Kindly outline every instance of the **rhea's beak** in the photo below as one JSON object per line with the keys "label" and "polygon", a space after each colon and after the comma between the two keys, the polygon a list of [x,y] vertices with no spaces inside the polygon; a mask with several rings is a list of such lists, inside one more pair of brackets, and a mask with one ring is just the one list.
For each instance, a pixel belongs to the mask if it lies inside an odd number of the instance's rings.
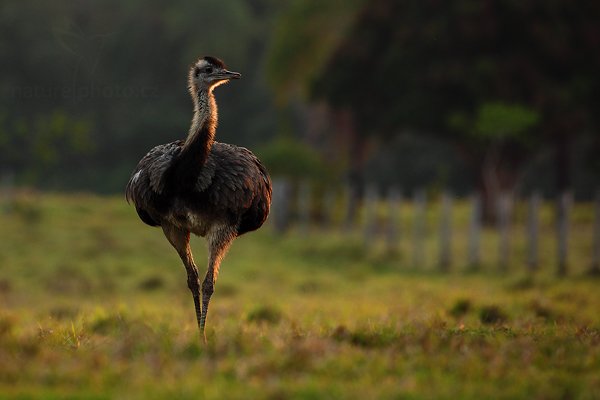
{"label": "rhea's beak", "polygon": [[241,74],[240,73],[231,71],[224,69],[219,74],[219,78],[222,79],[239,79],[241,78]]}

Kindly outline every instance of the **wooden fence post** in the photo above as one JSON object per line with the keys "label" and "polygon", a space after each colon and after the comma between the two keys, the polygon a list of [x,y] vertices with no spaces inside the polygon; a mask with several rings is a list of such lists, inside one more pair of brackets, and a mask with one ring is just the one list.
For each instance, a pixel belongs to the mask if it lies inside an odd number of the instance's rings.
{"label": "wooden fence post", "polygon": [[322,223],[321,225],[323,230],[331,229],[334,224],[334,216],[333,216],[335,208],[335,192],[331,189],[326,191],[323,195],[322,202]]}
{"label": "wooden fence post", "polygon": [[498,259],[498,263],[499,267],[502,272],[507,272],[509,263],[510,239],[510,225],[511,203],[511,197],[509,193],[501,193],[498,199],[498,230],[499,236]]}
{"label": "wooden fence post", "polygon": [[469,231],[468,254],[469,269],[477,269],[481,266],[480,253],[481,223],[482,225],[482,206],[481,197],[477,192],[471,196],[471,213]]}
{"label": "wooden fence post", "polygon": [[594,209],[595,216],[594,219],[594,228],[592,248],[592,263],[590,271],[590,275],[600,275],[600,190],[598,190],[596,194]]}
{"label": "wooden fence post", "polygon": [[452,196],[448,193],[443,193],[441,201],[442,202],[441,207],[440,239],[439,256],[439,266],[442,271],[448,271],[451,263],[451,228]]}
{"label": "wooden fence post", "polygon": [[300,185],[298,197],[298,213],[299,225],[300,229],[304,234],[308,234],[310,230],[311,222],[311,208],[312,203],[311,186],[309,181],[303,181]]}
{"label": "wooden fence post", "polygon": [[364,210],[365,214],[364,227],[364,242],[366,247],[369,248],[375,243],[377,234],[377,210],[378,196],[377,187],[374,185],[368,185],[365,192]]}
{"label": "wooden fence post", "polygon": [[289,228],[290,206],[291,186],[288,180],[279,178],[273,180],[273,220],[275,231],[279,233],[283,233]]}
{"label": "wooden fence post", "polygon": [[342,228],[344,232],[348,232],[352,231],[355,227],[357,210],[358,206],[358,193],[359,189],[356,185],[348,184],[345,189],[345,210],[344,223],[342,224]]}
{"label": "wooden fence post", "polygon": [[564,192],[559,195],[557,206],[557,247],[558,257],[557,274],[560,276],[565,276],[567,272],[568,262],[568,237],[569,219],[571,200],[571,194],[568,192]]}
{"label": "wooden fence post", "polygon": [[539,253],[538,249],[539,235],[539,218],[540,196],[539,192],[533,192],[529,200],[528,209],[527,227],[528,237],[528,258],[527,263],[529,272],[532,273],[538,268],[539,262]]}
{"label": "wooden fence post", "polygon": [[424,267],[424,253],[425,225],[425,207],[426,199],[424,190],[420,189],[414,193],[413,204],[414,225],[413,236],[413,265],[415,268]]}
{"label": "wooden fence post", "polygon": [[398,227],[399,221],[401,202],[401,191],[396,187],[391,187],[388,191],[387,195],[388,197],[388,204],[389,212],[387,228],[387,243],[388,251],[392,253],[399,251],[399,231]]}

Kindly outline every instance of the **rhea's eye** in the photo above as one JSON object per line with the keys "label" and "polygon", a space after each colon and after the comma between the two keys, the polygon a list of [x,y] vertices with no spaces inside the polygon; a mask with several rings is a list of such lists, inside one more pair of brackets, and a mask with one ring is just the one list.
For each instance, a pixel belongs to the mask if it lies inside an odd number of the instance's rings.
{"label": "rhea's eye", "polygon": [[209,73],[209,74],[213,72],[213,68],[211,67],[206,67],[204,71],[207,73]]}
{"label": "rhea's eye", "polygon": [[200,68],[196,67],[194,71],[194,75],[197,79],[200,73]]}

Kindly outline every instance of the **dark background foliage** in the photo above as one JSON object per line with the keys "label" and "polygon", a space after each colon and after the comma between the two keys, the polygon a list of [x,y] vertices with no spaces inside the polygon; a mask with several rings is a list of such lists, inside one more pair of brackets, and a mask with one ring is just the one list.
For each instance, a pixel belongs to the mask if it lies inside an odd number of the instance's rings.
{"label": "dark background foliage", "polygon": [[411,189],[422,186],[446,187],[462,193],[478,188],[485,193],[503,190],[529,191],[533,186],[548,193],[573,188],[578,196],[589,197],[598,187],[600,138],[597,132],[600,91],[600,3],[588,1],[547,1],[471,0],[404,2],[388,0],[318,1],[298,0],[282,3],[271,0],[196,1],[52,2],[7,0],[0,7],[0,170],[4,180],[48,189],[120,192],[137,160],[153,146],[185,136],[191,116],[191,104],[186,88],[187,68],[199,55],[215,54],[244,77],[217,92],[220,109],[218,140],[246,146],[265,157],[273,174],[328,181],[368,181]]}

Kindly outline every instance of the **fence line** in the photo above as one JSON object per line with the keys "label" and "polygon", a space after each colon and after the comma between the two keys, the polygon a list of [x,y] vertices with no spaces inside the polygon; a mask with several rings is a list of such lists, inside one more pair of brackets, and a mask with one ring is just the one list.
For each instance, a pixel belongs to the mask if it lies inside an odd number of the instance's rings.
{"label": "fence line", "polygon": [[[313,235],[315,226],[325,233],[340,229],[343,235],[359,231],[365,250],[378,249],[381,242],[388,253],[402,255],[414,268],[422,268],[432,263],[441,271],[448,271],[455,263],[473,270],[493,263],[501,273],[507,273],[511,266],[522,264],[525,272],[532,273],[555,264],[558,276],[569,273],[571,259],[586,260],[590,272],[600,275],[600,189],[591,207],[593,215],[582,224],[580,215],[577,222],[571,221],[573,198],[571,193],[562,193],[555,201],[554,223],[548,227],[547,204],[539,193],[534,192],[527,198],[520,201],[509,193],[503,193],[496,200],[497,223],[491,226],[483,221],[483,200],[479,194],[470,195],[465,207],[463,202],[457,203],[452,195],[446,192],[428,199],[425,190],[415,190],[410,201],[405,203],[400,188],[391,187],[384,191],[373,185],[367,186],[360,201],[356,188],[346,187],[343,192],[330,187],[323,190],[315,189],[307,182],[295,184],[279,179],[274,181],[274,187],[271,225],[280,234],[295,226],[304,235]],[[468,214],[457,223],[458,210],[467,208]],[[548,251],[549,242],[554,244],[554,253]],[[554,231],[554,241],[548,234],[549,229]],[[577,229],[570,229],[572,223],[578,223]],[[438,256],[430,256],[434,248]]]}

